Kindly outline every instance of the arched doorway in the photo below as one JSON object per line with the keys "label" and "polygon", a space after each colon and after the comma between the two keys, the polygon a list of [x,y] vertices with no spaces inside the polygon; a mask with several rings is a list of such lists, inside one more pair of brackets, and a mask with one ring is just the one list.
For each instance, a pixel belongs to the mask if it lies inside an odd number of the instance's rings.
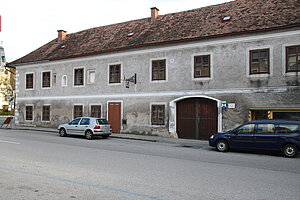
{"label": "arched doorway", "polygon": [[189,98],[186,98],[176,101],[176,131],[179,138],[194,139],[207,139],[214,133],[218,132],[218,116],[219,118],[218,111],[218,101],[209,98],[201,97],[193,97]]}

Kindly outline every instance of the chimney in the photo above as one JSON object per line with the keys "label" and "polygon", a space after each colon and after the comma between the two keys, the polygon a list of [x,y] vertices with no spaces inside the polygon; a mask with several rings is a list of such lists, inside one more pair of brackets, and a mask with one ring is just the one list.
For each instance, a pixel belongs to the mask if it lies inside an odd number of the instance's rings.
{"label": "chimney", "polygon": [[152,7],[151,10],[151,21],[155,21],[157,19],[158,15],[158,13],[159,9],[155,7]]}
{"label": "chimney", "polygon": [[58,41],[62,41],[65,40],[66,36],[66,32],[68,31],[61,30],[56,31],[58,32]]}

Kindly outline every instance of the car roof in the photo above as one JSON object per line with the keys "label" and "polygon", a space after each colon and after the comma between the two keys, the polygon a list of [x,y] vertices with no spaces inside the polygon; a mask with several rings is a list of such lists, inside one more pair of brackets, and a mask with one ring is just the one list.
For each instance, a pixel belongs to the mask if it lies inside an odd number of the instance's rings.
{"label": "car roof", "polygon": [[280,124],[280,123],[287,124],[296,124],[300,125],[300,121],[292,120],[278,120],[268,119],[266,120],[255,120],[247,122],[248,123],[253,123],[257,124],[260,123],[265,124],[269,123]]}

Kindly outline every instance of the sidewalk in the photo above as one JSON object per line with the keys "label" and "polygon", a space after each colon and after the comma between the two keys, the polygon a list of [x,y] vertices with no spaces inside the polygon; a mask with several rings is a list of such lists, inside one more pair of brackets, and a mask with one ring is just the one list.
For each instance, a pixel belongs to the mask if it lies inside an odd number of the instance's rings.
{"label": "sidewalk", "polygon": [[[196,148],[203,148],[204,146],[208,146],[208,141],[204,140],[183,139],[172,138],[168,138],[157,136],[140,135],[130,134],[118,133],[114,133],[109,137],[114,138],[124,139],[133,140],[137,140],[151,142],[158,142],[172,144],[177,144],[178,146]],[[58,134],[58,130],[54,128],[31,127],[19,126],[15,126],[11,129],[20,130],[27,130],[45,132]]]}

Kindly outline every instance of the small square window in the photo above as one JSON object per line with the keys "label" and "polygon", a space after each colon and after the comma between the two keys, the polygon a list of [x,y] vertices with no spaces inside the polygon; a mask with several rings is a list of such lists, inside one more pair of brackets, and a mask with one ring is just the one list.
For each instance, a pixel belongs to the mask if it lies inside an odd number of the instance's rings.
{"label": "small square window", "polygon": [[256,50],[251,50],[250,53],[250,74],[269,74],[270,64],[270,62],[269,49],[260,49]]}
{"label": "small square window", "polygon": [[94,70],[89,70],[87,71],[88,77],[88,84],[94,84],[95,82],[95,77],[96,79],[95,74],[96,74]]}
{"label": "small square window", "polygon": [[286,72],[299,72],[300,70],[300,45],[296,45],[298,46],[292,46],[286,47]]}
{"label": "small square window", "polygon": [[83,106],[81,105],[74,105],[73,116],[74,114],[74,119],[80,117],[84,116],[83,115]]}
{"label": "small square window", "polygon": [[101,118],[101,105],[92,105],[91,108],[91,117],[94,117]]}

